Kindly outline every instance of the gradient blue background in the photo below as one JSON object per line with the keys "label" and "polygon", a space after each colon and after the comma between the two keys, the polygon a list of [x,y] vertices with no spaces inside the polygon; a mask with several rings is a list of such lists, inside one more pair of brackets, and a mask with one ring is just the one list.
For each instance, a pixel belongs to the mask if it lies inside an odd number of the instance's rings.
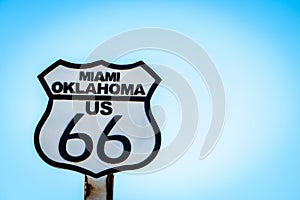
{"label": "gradient blue background", "polygon": [[191,38],[204,48],[215,64],[223,80],[227,101],[226,107],[227,111],[223,134],[217,146],[210,156],[203,160],[198,159],[199,154],[204,135],[199,134],[191,147],[182,158],[169,167],[152,174],[136,175],[122,173],[116,174],[115,189],[115,199],[207,199],[211,200],[236,199],[300,199],[300,134],[299,123],[300,103],[299,85],[300,67],[300,2],[288,0],[282,1],[201,1],[179,2],[173,1],[129,2],[71,1],[44,3],[33,1],[16,2],[3,0],[0,3],[0,40],[1,76],[0,80],[1,102],[1,109],[0,200],[15,199],[83,199],[83,175],[74,172],[53,168],[42,161],[35,151],[33,144],[33,133],[36,125],[45,109],[47,98],[36,77],[46,67],[59,58],[74,62],[84,62],[89,53],[102,42],[121,32],[144,27],[156,27],[170,29],[181,33]]}

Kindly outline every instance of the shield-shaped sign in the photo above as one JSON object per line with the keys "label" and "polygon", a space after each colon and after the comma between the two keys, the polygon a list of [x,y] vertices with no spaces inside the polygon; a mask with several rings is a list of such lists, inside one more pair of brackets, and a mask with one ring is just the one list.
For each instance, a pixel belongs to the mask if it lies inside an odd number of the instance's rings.
{"label": "shield-shaped sign", "polygon": [[161,79],[153,70],[142,61],[127,65],[119,65],[108,63],[102,60],[86,64],[76,64],[67,62],[63,60],[58,60],[39,75],[38,77],[49,98],[46,110],[36,128],[34,137],[35,147],[41,158],[47,163],[56,167],[73,170],[97,178],[110,173],[141,168],[151,162],[157,154],[161,145],[161,134],[150,109],[150,99]]}

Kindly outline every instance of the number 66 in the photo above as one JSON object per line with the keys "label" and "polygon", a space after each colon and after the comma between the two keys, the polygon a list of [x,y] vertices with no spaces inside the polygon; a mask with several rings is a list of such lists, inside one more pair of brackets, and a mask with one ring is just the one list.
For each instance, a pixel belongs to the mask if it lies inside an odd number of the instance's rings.
{"label": "number 66", "polygon": [[[84,133],[70,133],[74,127],[85,114],[79,113],[74,116],[74,117],[69,123],[63,133],[60,139],[59,144],[59,153],[65,160],[73,162],[80,162],[86,159],[90,156],[93,149],[93,142],[90,136]],[[117,122],[123,116],[119,115],[115,115],[109,122],[106,126],[101,134],[97,144],[97,153],[99,158],[104,162],[113,164],[120,163],[127,159],[129,157],[131,150],[131,144],[128,138],[122,135],[117,135],[107,136],[113,128]],[[114,140],[122,143],[123,147],[123,151],[121,155],[114,158],[107,156],[104,150],[105,146],[105,142],[112,141]],[[70,155],[67,151],[67,142],[73,139],[78,139],[82,140],[85,144],[85,148],[84,152],[80,155],[76,156]]]}

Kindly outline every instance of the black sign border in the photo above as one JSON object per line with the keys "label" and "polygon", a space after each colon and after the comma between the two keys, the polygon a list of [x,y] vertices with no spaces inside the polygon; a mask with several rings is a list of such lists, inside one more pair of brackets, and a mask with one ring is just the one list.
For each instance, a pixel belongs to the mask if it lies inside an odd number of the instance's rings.
{"label": "black sign border", "polygon": [[[109,174],[116,173],[122,171],[132,170],[141,168],[145,166],[151,162],[157,155],[160,149],[161,145],[161,133],[159,128],[152,114],[150,104],[150,100],[155,90],[161,81],[161,78],[147,65],[143,61],[139,61],[132,64],[122,65],[110,63],[103,60],[82,64],[77,64],[65,61],[66,60],[59,59],[54,63],[47,68],[40,74],[39,73],[38,78],[47,94],[49,98],[47,106],[45,111],[41,119],[38,123],[34,133],[34,145],[37,152],[42,159],[48,164],[55,167],[72,170],[87,175],[97,178]],[[44,124],[49,116],[52,109],[53,104],[53,100],[57,99],[52,93],[45,80],[44,77],[58,66],[62,66],[75,69],[83,69],[92,68],[100,65],[105,66],[105,67],[119,70],[126,69],[130,69],[138,67],[142,67],[146,71],[153,77],[155,81],[152,85],[146,97],[139,98],[135,99],[132,97],[124,97],[120,99],[115,97],[111,97],[111,101],[125,100],[130,101],[144,101],[144,106],[146,115],[154,131],[155,135],[155,144],[152,152],[146,159],[139,163],[131,165],[125,165],[104,170],[98,173],[95,173],[91,171],[78,166],[75,166],[71,164],[57,162],[51,159],[44,154],[41,147],[39,142],[39,138],[40,132]]]}

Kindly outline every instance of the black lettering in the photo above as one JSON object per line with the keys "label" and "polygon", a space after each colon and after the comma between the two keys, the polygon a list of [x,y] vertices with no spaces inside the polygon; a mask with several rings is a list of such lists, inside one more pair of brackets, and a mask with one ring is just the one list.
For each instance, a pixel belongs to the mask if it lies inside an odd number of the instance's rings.
{"label": "black lettering", "polygon": [[137,94],[141,93],[141,95],[145,95],[145,92],[143,88],[142,84],[137,84],[136,91],[135,89],[134,95],[139,95]]}
{"label": "black lettering", "polygon": [[[92,112],[91,107],[91,102],[90,101],[86,101],[86,112],[90,115],[96,115],[99,111],[99,103],[97,100],[94,104],[94,109]],[[102,104],[101,105],[102,107]]]}
{"label": "black lettering", "polygon": [[52,85],[52,91],[55,93],[61,93],[63,89],[63,84],[60,82],[54,82]]}
{"label": "black lettering", "polygon": [[[108,94],[108,84],[104,84],[104,85],[103,87],[101,83],[98,83],[97,93],[100,94]],[[103,89],[103,93],[101,92]]]}
{"label": "black lettering", "polygon": [[117,81],[117,77],[116,72],[111,72],[113,73],[107,72],[105,74],[105,81],[115,81],[113,82]]}
{"label": "black lettering", "polygon": [[119,94],[120,90],[120,85],[115,84],[111,84],[109,88],[110,93],[113,94]]}
{"label": "black lettering", "polygon": [[120,80],[120,72],[117,72],[117,76],[116,81],[119,82]]}
{"label": "black lettering", "polygon": [[101,104],[101,108],[104,109],[99,112],[103,115],[110,115],[112,112],[112,106],[111,108],[112,104],[111,102],[102,102]]}
{"label": "black lettering", "polygon": [[76,83],[72,82],[69,82],[71,83],[64,82],[64,88],[63,89],[64,93],[68,93],[68,90],[70,93],[74,93],[73,85]]}
{"label": "black lettering", "polygon": [[122,94],[130,95],[128,94],[133,95],[134,85],[132,84],[127,84],[129,85],[123,84],[121,86],[121,94],[124,95]]}
{"label": "black lettering", "polygon": [[80,83],[75,83],[75,90],[77,94],[85,94],[86,92],[87,91],[81,90],[80,89]]}
{"label": "black lettering", "polygon": [[81,80],[86,81],[90,81],[91,79],[91,74],[92,76],[91,72],[88,72],[80,71],[79,78],[80,81],[83,81]]}
{"label": "black lettering", "polygon": [[87,85],[86,93],[90,93],[91,91],[92,94],[96,94],[96,92],[95,87],[93,83],[89,83],[88,87]]}
{"label": "black lettering", "polygon": [[102,82],[103,78],[103,75],[101,71],[97,72],[94,78],[94,81],[97,81],[101,80]]}

